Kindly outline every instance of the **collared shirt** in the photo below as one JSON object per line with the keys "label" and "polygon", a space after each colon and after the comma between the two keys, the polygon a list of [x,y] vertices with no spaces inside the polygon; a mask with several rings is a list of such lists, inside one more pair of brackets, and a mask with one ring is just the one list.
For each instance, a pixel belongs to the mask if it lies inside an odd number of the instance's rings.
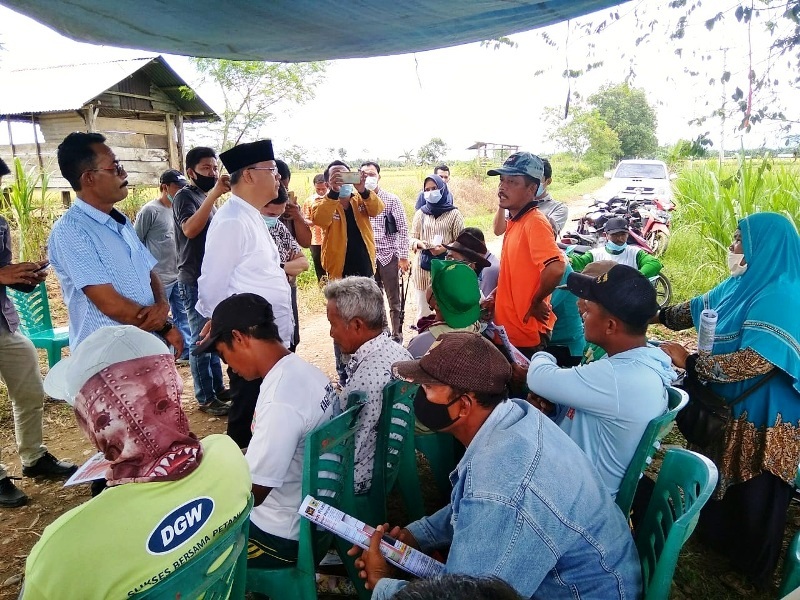
{"label": "collared shirt", "polygon": [[48,240],[49,259],[59,279],[65,303],[68,309],[69,321],[70,351],[74,351],[85,338],[99,328],[120,324],[103,313],[88,298],[83,291],[86,286],[111,284],[117,293],[144,307],[155,303],[151,282],[151,272],[157,261],[138,238],[129,220],[120,212],[113,207],[109,215],[76,198],[75,202],[55,223]]}
{"label": "collared shirt", "polygon": [[[313,212],[313,207],[323,201],[325,197],[314,193],[303,203],[301,208],[303,216],[308,222],[312,222]],[[312,223],[310,225],[312,234],[311,245],[314,246],[321,246],[323,242],[324,236],[322,228]]]}
{"label": "collared shirt", "polygon": [[189,239],[183,232],[182,225],[196,213],[206,198],[206,194],[194,185],[188,185],[177,192],[174,197],[173,204],[173,214],[175,221],[175,231],[177,250],[178,281],[187,284],[195,284],[200,277],[206,244],[206,239],[210,224],[216,212],[216,208],[212,208],[208,221],[198,235]]}
{"label": "collared shirt", "polygon": [[[273,228],[268,226],[268,230],[277,247],[281,264],[289,263],[295,256],[302,253],[302,249],[287,227],[279,220]],[[291,287],[295,286],[297,277],[286,275]]]}
{"label": "collared shirt", "polygon": [[557,229],[556,234],[559,234],[564,227],[568,218],[569,210],[565,204],[552,198],[548,192],[538,201],[538,208],[542,214],[552,222],[556,224]]}
{"label": "collared shirt", "polygon": [[195,308],[202,315],[210,318],[215,307],[223,300],[236,293],[256,293],[270,302],[282,341],[287,348],[293,337],[294,324],[291,301],[291,291],[284,271],[280,266],[280,259],[277,248],[258,210],[236,195],[231,195],[230,199],[218,210],[208,230],[202,274],[198,281],[198,301]]}
{"label": "collared shirt", "polygon": [[[396,256],[401,259],[407,259],[409,248],[408,225],[406,215],[399,197],[379,188],[375,190],[377,195],[384,203],[385,209],[375,217],[370,217],[370,222],[373,230],[376,249],[376,261],[385,266]],[[393,234],[386,234],[386,214],[392,214],[397,226],[397,232]]]}
{"label": "collared shirt", "polygon": [[[8,297],[5,285],[0,285],[0,330],[5,329],[12,333],[16,331],[19,325],[19,318],[15,308],[10,298]],[[13,262],[11,231],[8,223],[4,217],[0,216],[0,268],[7,266]],[[8,286],[11,287],[19,287],[19,289],[27,291],[31,289],[31,286]]]}
{"label": "collared shirt", "polygon": [[[641,597],[641,572],[637,552],[625,518],[614,502],[586,455],[538,410],[521,400],[508,400],[495,407],[473,439],[450,479],[453,484],[451,503],[432,515],[407,525],[423,552],[450,546],[444,572],[503,579],[524,598],[572,599],[577,598],[632,599]],[[407,582],[384,578],[379,581],[373,593],[374,600],[384,600],[393,596]],[[498,548],[497,552],[476,552],[475,548]]]}
{"label": "collared shirt", "polygon": [[408,351],[392,339],[384,332],[363,344],[352,356],[346,367],[347,375],[347,383],[341,394],[340,407],[342,411],[346,409],[348,396],[352,392],[357,391],[366,392],[366,403],[359,416],[355,441],[355,469],[354,480],[356,493],[365,493],[370,489],[379,421],[383,402],[383,389],[390,381],[392,377],[391,367],[395,362],[413,359]]}

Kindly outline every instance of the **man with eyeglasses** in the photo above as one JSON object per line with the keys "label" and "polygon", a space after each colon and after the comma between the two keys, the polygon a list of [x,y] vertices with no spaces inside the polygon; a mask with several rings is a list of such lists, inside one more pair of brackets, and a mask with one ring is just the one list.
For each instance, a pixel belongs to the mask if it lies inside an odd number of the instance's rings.
{"label": "man with eyeglasses", "polygon": [[69,318],[70,348],[73,352],[89,334],[102,327],[123,324],[133,325],[161,336],[174,348],[176,356],[180,356],[184,345],[182,336],[167,319],[170,308],[160,280],[154,269],[156,260],[138,238],[128,218],[113,206],[128,196],[127,173],[101,134],[75,132],[68,135],[59,146],[57,156],[61,173],[76,192],[75,202],[55,223],[48,240],[49,259],[59,279]]}
{"label": "man with eyeglasses", "polygon": [[[220,154],[220,159],[230,174],[232,196],[217,212],[208,230],[202,273],[198,279],[199,297],[196,305],[198,312],[209,319],[218,304],[234,294],[254,293],[267,300],[272,307],[281,342],[288,348],[293,338],[294,325],[290,289],[277,248],[260,213],[261,208],[278,197],[279,182],[271,140],[260,141],[238,145]],[[227,433],[244,449],[252,438],[251,426],[261,380],[248,381],[229,368],[228,372],[232,397]],[[199,345],[203,342],[211,324],[209,320],[201,333]]]}

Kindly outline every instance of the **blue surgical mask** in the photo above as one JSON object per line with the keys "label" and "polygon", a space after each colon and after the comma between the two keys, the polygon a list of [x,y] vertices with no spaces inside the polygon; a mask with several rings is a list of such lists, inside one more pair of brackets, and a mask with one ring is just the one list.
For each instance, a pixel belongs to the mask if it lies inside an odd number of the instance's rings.
{"label": "blue surgical mask", "polygon": [[605,246],[607,251],[611,252],[615,252],[619,253],[625,250],[627,246],[627,244],[620,245],[612,242],[608,240]]}
{"label": "blue surgical mask", "polygon": [[537,189],[536,196],[537,200],[544,196],[546,192],[546,188],[543,183],[540,183]]}
{"label": "blue surgical mask", "polygon": [[429,191],[425,191],[423,194],[425,201],[430,204],[437,204],[441,201],[442,197],[441,191],[437,189]]}
{"label": "blue surgical mask", "polygon": [[168,193],[167,192],[167,197],[170,203],[172,204],[174,201],[174,196]]}
{"label": "blue surgical mask", "polygon": [[278,217],[261,215],[264,221],[268,228],[273,228],[277,226],[278,221]]}
{"label": "blue surgical mask", "polygon": [[340,189],[339,193],[339,197],[342,198],[350,197],[353,193],[353,189],[354,189],[352,184],[343,184]]}

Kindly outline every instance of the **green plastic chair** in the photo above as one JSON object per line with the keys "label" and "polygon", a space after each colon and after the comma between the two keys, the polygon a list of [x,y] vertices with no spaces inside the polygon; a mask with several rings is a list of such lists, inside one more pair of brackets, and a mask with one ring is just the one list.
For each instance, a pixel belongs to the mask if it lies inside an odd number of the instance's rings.
{"label": "green plastic chair", "polygon": [[620,485],[616,498],[616,502],[627,518],[630,513],[632,504],[639,481],[648,465],[652,462],[652,458],[660,447],[662,439],[671,429],[678,413],[688,402],[688,394],[682,390],[672,387],[668,387],[668,409],[666,413],[650,421],[632,458]]}
{"label": "green plastic chair", "polygon": [[[305,444],[302,489],[303,498],[309,494],[337,508],[343,509],[352,502],[354,442],[358,415],[362,407],[358,404],[306,435]],[[300,522],[298,557],[297,563],[282,568],[268,569],[247,568],[246,591],[261,593],[275,599],[289,598],[303,600],[317,599],[315,575],[316,566],[332,544],[333,534],[323,529],[312,526],[311,522],[303,518]]]}
{"label": "green plastic chair", "polygon": [[[416,467],[416,455],[414,447],[414,431],[415,421],[413,404],[418,385],[396,380],[388,383],[383,390],[383,403],[379,422],[372,481],[369,493],[354,495],[352,505],[343,510],[369,525],[376,526],[387,522],[387,499],[402,470],[413,479],[399,489],[411,521],[422,517],[425,513]],[[364,581],[360,578],[354,564],[355,558],[345,555],[351,544],[337,537],[335,543],[351,581],[356,589],[360,598],[367,599],[372,593],[364,587]],[[353,393],[348,398],[348,407],[364,401],[366,395]]]}
{"label": "green plastic chair", "polygon": [[449,433],[438,432],[431,434],[415,435],[415,446],[426,458],[430,466],[436,486],[443,497],[449,497],[452,489],[449,476],[458,464],[459,456],[457,450],[457,440]]}
{"label": "green plastic chair", "polygon": [[20,318],[20,332],[31,341],[35,347],[46,350],[48,357],[48,366],[51,367],[61,359],[61,350],[69,345],[69,336],[68,327],[53,327],[45,282],[39,282],[32,292],[27,293],[7,288],[7,292],[13,303]]}
{"label": "green plastic chair", "polygon": [[778,597],[782,598],[788,595],[795,590],[800,587],[800,531],[798,531],[792,539],[789,545],[784,559],[782,579],[779,591]]}
{"label": "green plastic chair", "polygon": [[208,546],[205,550],[160,582],[143,592],[132,596],[135,600],[193,600],[202,598],[204,600],[243,600],[245,596],[245,586],[247,551],[250,512],[253,506],[252,494],[244,511],[224,533]]}
{"label": "green plastic chair", "polygon": [[668,600],[672,579],[681,548],[696,526],[701,509],[710,497],[717,483],[718,473],[714,464],[703,455],[683,449],[674,449],[667,452],[658,475],[654,490],[643,520],[636,531],[635,541],[641,563],[644,600]]}
{"label": "green plastic chair", "polygon": [[[386,522],[387,516],[387,497],[397,482],[400,471],[408,465],[413,465],[413,473],[412,477],[416,478],[416,490],[414,494],[406,486],[400,491],[411,521],[425,516],[425,510],[422,502],[416,470],[414,442],[414,431],[415,421],[413,404],[418,385],[399,380],[388,382],[383,391],[383,403],[378,429],[375,458],[373,469],[372,484],[368,493],[355,495],[354,500],[354,516],[366,523],[374,526]],[[348,399],[348,408],[360,400],[354,393]]]}

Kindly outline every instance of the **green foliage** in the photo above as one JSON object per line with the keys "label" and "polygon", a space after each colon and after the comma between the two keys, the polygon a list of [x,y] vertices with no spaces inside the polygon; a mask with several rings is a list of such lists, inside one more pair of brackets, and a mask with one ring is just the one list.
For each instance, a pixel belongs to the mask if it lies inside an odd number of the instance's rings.
{"label": "green foliage", "polygon": [[589,97],[589,104],[597,110],[600,117],[619,136],[620,152],[616,157],[621,158],[627,157],[631,158],[651,156],[657,149],[656,127],[657,123],[655,110],[650,106],[643,90],[631,87],[626,83],[613,85],[608,84],[600,88],[598,92]]}
{"label": "green foliage", "polygon": [[141,186],[130,188],[128,194],[125,199],[116,204],[116,208],[128,217],[132,222],[135,221],[137,214],[146,203],[160,196],[159,188],[155,187],[148,187]]}
{"label": "green foliage", "polygon": [[560,147],[566,150],[579,159],[584,160],[594,173],[599,173],[610,167],[612,162],[621,153],[621,145],[619,136],[604,120],[597,109],[588,109],[579,105],[574,107],[568,120],[558,123],[553,132],[553,137]]}
{"label": "green foliage", "polygon": [[683,160],[690,158],[703,158],[709,155],[708,148],[714,145],[709,138],[709,132],[705,132],[693,140],[680,139],[675,145],[669,148],[664,161],[671,165]]}
{"label": "green foliage", "polygon": [[707,257],[705,267],[722,275],[727,274],[726,255],[739,219],[756,212],[774,212],[783,214],[793,221],[796,227],[800,227],[800,174],[788,165],[775,164],[769,155],[761,159],[747,158],[741,154],[735,169],[724,164],[722,171],[715,162],[695,162],[693,166],[682,171],[676,183],[676,198],[680,208],[672,231],[687,227],[696,229],[699,236],[699,246],[695,248],[695,255]]}
{"label": "green foliage", "polygon": [[250,139],[259,139],[262,126],[274,118],[274,111],[278,103],[292,103],[301,104],[314,97],[315,87],[321,83],[327,66],[327,62],[293,63],[270,63],[258,61],[235,61],[224,59],[194,58],[193,63],[205,80],[216,84],[223,96],[225,107],[216,130],[219,137],[219,149],[225,150],[242,141],[245,136]]}
{"label": "green foliage", "polygon": [[551,164],[553,168],[553,184],[551,184],[550,189],[562,185],[574,185],[595,175],[601,174],[603,169],[598,169],[594,166],[575,158],[571,153],[560,153],[554,155],[549,158]]}
{"label": "green foliage", "polygon": [[[13,171],[14,181],[8,188],[8,195],[9,203],[6,212],[10,222],[16,227],[19,241],[19,262],[34,261],[42,259],[46,256],[46,246],[50,228],[54,220],[47,201],[47,193],[49,178],[49,173],[36,166],[26,171],[19,158],[15,158],[13,164]],[[39,186],[38,195],[36,187]]]}
{"label": "green foliage", "polygon": [[426,144],[421,147],[417,152],[417,159],[421,164],[434,165],[442,160],[448,149],[447,144],[440,138],[434,137]]}

